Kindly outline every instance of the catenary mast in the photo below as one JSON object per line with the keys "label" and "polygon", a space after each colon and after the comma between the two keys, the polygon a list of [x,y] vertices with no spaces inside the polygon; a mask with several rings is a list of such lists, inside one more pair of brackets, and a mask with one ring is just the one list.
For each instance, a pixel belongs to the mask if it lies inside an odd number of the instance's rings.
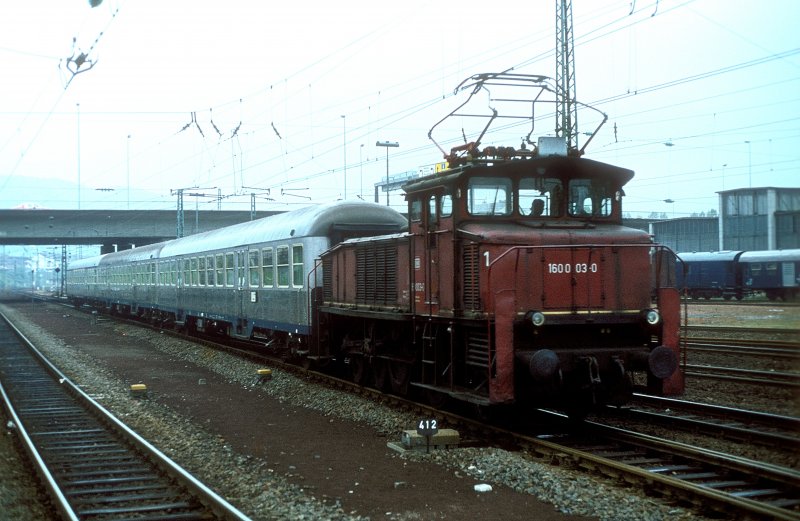
{"label": "catenary mast", "polygon": [[574,46],[572,16],[572,0],[556,0],[556,135],[565,138],[569,151],[578,150],[576,91],[574,59]]}

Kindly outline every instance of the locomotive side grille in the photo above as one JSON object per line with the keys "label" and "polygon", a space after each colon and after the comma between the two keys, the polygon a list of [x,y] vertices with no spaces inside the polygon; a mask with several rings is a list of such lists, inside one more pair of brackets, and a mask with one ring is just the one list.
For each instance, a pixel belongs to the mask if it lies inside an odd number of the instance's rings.
{"label": "locomotive side grille", "polygon": [[489,342],[488,335],[484,332],[469,332],[467,335],[467,348],[465,360],[466,364],[474,367],[485,368],[489,365]]}
{"label": "locomotive side grille", "polygon": [[395,303],[397,299],[397,256],[390,245],[370,245],[356,249],[356,264],[357,268],[356,281],[356,302],[360,304],[378,304],[382,305]]}
{"label": "locomotive side grille", "polygon": [[330,302],[333,298],[333,262],[331,257],[326,257],[323,261],[322,265],[323,269],[323,299]]}
{"label": "locomotive side grille", "polygon": [[463,247],[463,305],[465,310],[479,310],[481,305],[480,301],[479,280],[479,253],[477,244],[470,244]]}

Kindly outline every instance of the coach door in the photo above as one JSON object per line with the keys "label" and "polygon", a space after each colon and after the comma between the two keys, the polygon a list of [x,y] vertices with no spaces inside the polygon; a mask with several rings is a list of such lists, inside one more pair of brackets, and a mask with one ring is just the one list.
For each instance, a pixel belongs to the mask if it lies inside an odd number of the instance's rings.
{"label": "coach door", "polygon": [[185,289],[184,285],[188,283],[189,259],[178,258],[175,262],[175,280],[176,302],[176,321],[181,324],[185,322]]}
{"label": "coach door", "polygon": [[235,304],[237,311],[237,320],[235,326],[235,333],[238,335],[248,335],[247,319],[248,315],[247,311],[249,299],[249,293],[247,281],[247,264],[248,254],[246,249],[235,251],[236,281],[236,290]]}

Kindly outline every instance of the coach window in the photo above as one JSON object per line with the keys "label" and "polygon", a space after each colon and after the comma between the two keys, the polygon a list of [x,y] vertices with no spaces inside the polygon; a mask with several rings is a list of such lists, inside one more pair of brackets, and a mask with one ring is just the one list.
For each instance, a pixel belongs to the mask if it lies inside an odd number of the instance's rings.
{"label": "coach window", "polygon": [[246,255],[244,251],[240,251],[236,253],[237,278],[236,283],[237,287],[241,289],[243,287],[247,284],[247,277],[246,279],[247,268],[245,263]]}
{"label": "coach window", "polygon": [[212,256],[206,256],[206,268],[207,272],[206,281],[207,286],[215,286],[215,281],[214,272],[215,274],[214,257]]}
{"label": "coach window", "polygon": [[224,282],[224,258],[223,254],[216,254],[215,259],[216,263],[215,272],[215,280],[216,286],[222,286]]}
{"label": "coach window", "polygon": [[261,261],[260,262],[259,250],[249,250],[249,262],[248,266],[249,270],[249,287],[259,287],[260,283]]}
{"label": "coach window", "polygon": [[276,251],[277,283],[279,287],[288,287],[290,282],[289,250],[288,246],[279,246]]}
{"label": "coach window", "polygon": [[225,256],[226,266],[225,264],[226,273],[226,277],[225,282],[226,286],[231,287],[235,287],[234,257],[234,253],[227,253]]}
{"label": "coach window", "polygon": [[194,256],[191,260],[191,286],[197,286],[199,278],[198,275],[198,259]]}
{"label": "coach window", "polygon": [[202,256],[198,258],[198,285],[202,286],[206,286],[206,274],[207,276],[206,269],[207,271],[206,264],[206,257]]}
{"label": "coach window", "polygon": [[274,283],[274,271],[273,252],[272,248],[264,248],[262,251],[262,275],[263,287],[273,287]]}
{"label": "coach window", "polygon": [[468,208],[468,212],[472,215],[488,215],[503,216],[510,215],[511,211],[511,180],[507,178],[487,177],[474,177],[469,180],[467,200]]}
{"label": "coach window", "polygon": [[303,245],[294,245],[292,248],[292,283],[294,287],[303,287],[304,283],[303,254]]}

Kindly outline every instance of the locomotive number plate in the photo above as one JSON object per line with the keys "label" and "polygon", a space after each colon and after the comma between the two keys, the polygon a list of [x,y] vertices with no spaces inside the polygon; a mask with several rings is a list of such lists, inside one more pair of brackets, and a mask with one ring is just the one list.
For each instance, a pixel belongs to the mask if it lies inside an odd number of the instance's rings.
{"label": "locomotive number plate", "polygon": [[583,273],[597,273],[598,269],[597,263],[577,263],[573,264],[565,263],[548,263],[547,266],[548,273],[553,274],[567,274],[574,273],[578,274]]}

